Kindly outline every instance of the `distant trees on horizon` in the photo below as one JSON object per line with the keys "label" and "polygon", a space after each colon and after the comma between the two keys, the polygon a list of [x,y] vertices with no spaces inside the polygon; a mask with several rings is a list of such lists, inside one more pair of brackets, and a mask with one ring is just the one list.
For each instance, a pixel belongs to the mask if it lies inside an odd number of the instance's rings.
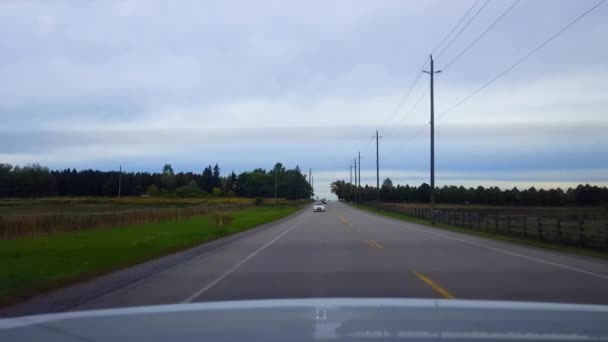
{"label": "distant trees on horizon", "polygon": [[[204,167],[201,173],[187,172],[175,173],[170,164],[165,164],[160,173],[140,172],[121,172],[121,196],[139,196],[143,195],[158,196],[199,197],[212,196],[275,197],[275,177],[277,182],[278,197],[292,199],[310,198],[313,190],[297,165],[294,169],[287,169],[280,163],[276,163],[273,169],[269,171],[259,168],[252,171],[243,172],[238,175],[233,172],[225,176],[221,175],[219,165]],[[22,166],[0,163],[0,198],[19,197],[78,196],[118,196],[119,171],[79,170],[73,169],[55,170],[36,164]]]}
{"label": "distant trees on horizon", "polygon": [[[568,205],[591,205],[608,204],[608,188],[581,184],[575,188],[561,189],[537,189],[533,187],[521,190],[516,187],[504,190],[497,187],[486,187],[481,186],[466,188],[462,186],[445,186],[436,188],[435,196],[438,203],[499,205],[559,206]],[[429,203],[431,187],[425,182],[419,186],[401,185],[394,186],[391,180],[387,177],[381,186],[380,197],[382,202],[410,202]],[[356,188],[354,184],[339,180],[331,183],[331,191],[337,196],[340,201],[355,201]],[[377,188],[366,185],[360,188],[361,200],[365,202],[376,201],[377,197]]]}

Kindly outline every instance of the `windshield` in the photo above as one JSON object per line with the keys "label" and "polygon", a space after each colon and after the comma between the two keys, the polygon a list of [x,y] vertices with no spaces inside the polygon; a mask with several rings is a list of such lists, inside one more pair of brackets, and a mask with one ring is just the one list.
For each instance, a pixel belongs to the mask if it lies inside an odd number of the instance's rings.
{"label": "windshield", "polygon": [[466,300],[608,305],[608,28],[608,5],[603,1],[299,1],[59,1],[0,1],[0,292],[0,318],[62,312],[245,300],[336,298]]}

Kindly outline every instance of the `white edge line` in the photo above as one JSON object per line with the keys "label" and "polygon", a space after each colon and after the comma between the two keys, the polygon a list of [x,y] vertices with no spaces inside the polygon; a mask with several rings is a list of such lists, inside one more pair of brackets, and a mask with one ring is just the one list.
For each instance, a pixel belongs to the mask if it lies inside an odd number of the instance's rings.
{"label": "white edge line", "polygon": [[200,289],[182,301],[180,303],[190,303],[196,298],[203,294],[207,291],[225,278],[249,260],[278,240],[296,227],[297,227],[299,223],[296,223],[288,229],[252,253],[238,263],[234,266],[222,274],[212,282],[205,286]]}
{"label": "white edge line", "polygon": [[[434,231],[430,231],[426,228],[420,228],[413,226],[416,223],[411,223],[396,219],[388,218],[398,222],[403,223],[407,226],[407,228],[413,229],[430,234],[435,235],[469,244],[507,254],[527,259],[561,268],[605,279],[608,279],[607,275],[600,274],[569,266],[529,256],[497,248],[492,247],[482,244],[454,237],[448,234],[438,232]],[[375,217],[380,215],[373,215],[366,212],[364,213],[370,216]],[[434,229],[438,228],[428,227]]]}

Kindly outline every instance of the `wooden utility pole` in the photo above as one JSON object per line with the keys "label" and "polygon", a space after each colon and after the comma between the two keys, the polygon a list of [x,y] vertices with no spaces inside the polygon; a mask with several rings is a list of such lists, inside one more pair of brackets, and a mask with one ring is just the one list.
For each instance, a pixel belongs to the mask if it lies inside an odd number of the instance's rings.
{"label": "wooden utility pole", "polygon": [[380,192],[379,173],[379,139],[378,130],[376,130],[376,136],[375,134],[376,144],[376,157],[377,177],[377,199],[378,205],[380,202]]}
{"label": "wooden utility pole", "polygon": [[360,203],[360,198],[361,178],[361,156],[359,151],[358,153],[359,171],[359,185],[357,188],[357,203]]}
{"label": "wooden utility pole", "polygon": [[430,75],[430,125],[431,129],[430,156],[430,195],[431,217],[431,223],[434,224],[435,222],[435,195],[434,154],[434,74],[440,73],[442,71],[434,71],[434,62],[431,53],[430,58],[430,71],[422,71]]}

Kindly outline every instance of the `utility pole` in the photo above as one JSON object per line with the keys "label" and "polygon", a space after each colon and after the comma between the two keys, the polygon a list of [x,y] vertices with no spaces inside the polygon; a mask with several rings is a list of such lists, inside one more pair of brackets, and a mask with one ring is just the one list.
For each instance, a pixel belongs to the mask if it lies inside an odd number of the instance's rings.
{"label": "utility pole", "polygon": [[350,186],[349,185],[350,191],[350,195],[352,195],[352,178],[353,164],[351,164],[349,165],[350,173],[350,180],[349,184]]}
{"label": "utility pole", "polygon": [[354,201],[356,204],[357,200],[357,191],[358,186],[357,175],[357,159],[355,156],[354,161],[354,166],[355,184],[355,193]]}
{"label": "utility pole", "polygon": [[377,177],[377,199],[378,205],[380,202],[380,193],[379,174],[379,139],[378,130],[376,130],[376,136],[375,134],[376,144],[376,157]]}
{"label": "utility pole", "polygon": [[122,197],[121,196],[121,184],[122,168],[120,164],[119,167],[119,174],[118,191],[118,198]]}
{"label": "utility pole", "polygon": [[431,217],[431,224],[435,224],[435,196],[434,153],[434,74],[440,73],[442,71],[434,71],[434,62],[431,53],[430,58],[430,71],[422,71],[430,75],[430,125],[431,129],[430,158],[430,195]]}
{"label": "utility pole", "polygon": [[312,174],[311,168],[309,168],[309,175],[308,180],[310,185],[311,184],[311,180]]}
{"label": "utility pole", "polygon": [[360,152],[358,152],[359,166],[359,187],[357,189],[357,196],[358,198],[357,203],[360,203],[360,196],[361,178],[361,159]]}
{"label": "utility pole", "polygon": [[354,167],[355,183],[354,181],[355,189],[355,197],[354,202],[356,202],[356,195],[357,179],[357,160],[355,156],[354,161]]}

